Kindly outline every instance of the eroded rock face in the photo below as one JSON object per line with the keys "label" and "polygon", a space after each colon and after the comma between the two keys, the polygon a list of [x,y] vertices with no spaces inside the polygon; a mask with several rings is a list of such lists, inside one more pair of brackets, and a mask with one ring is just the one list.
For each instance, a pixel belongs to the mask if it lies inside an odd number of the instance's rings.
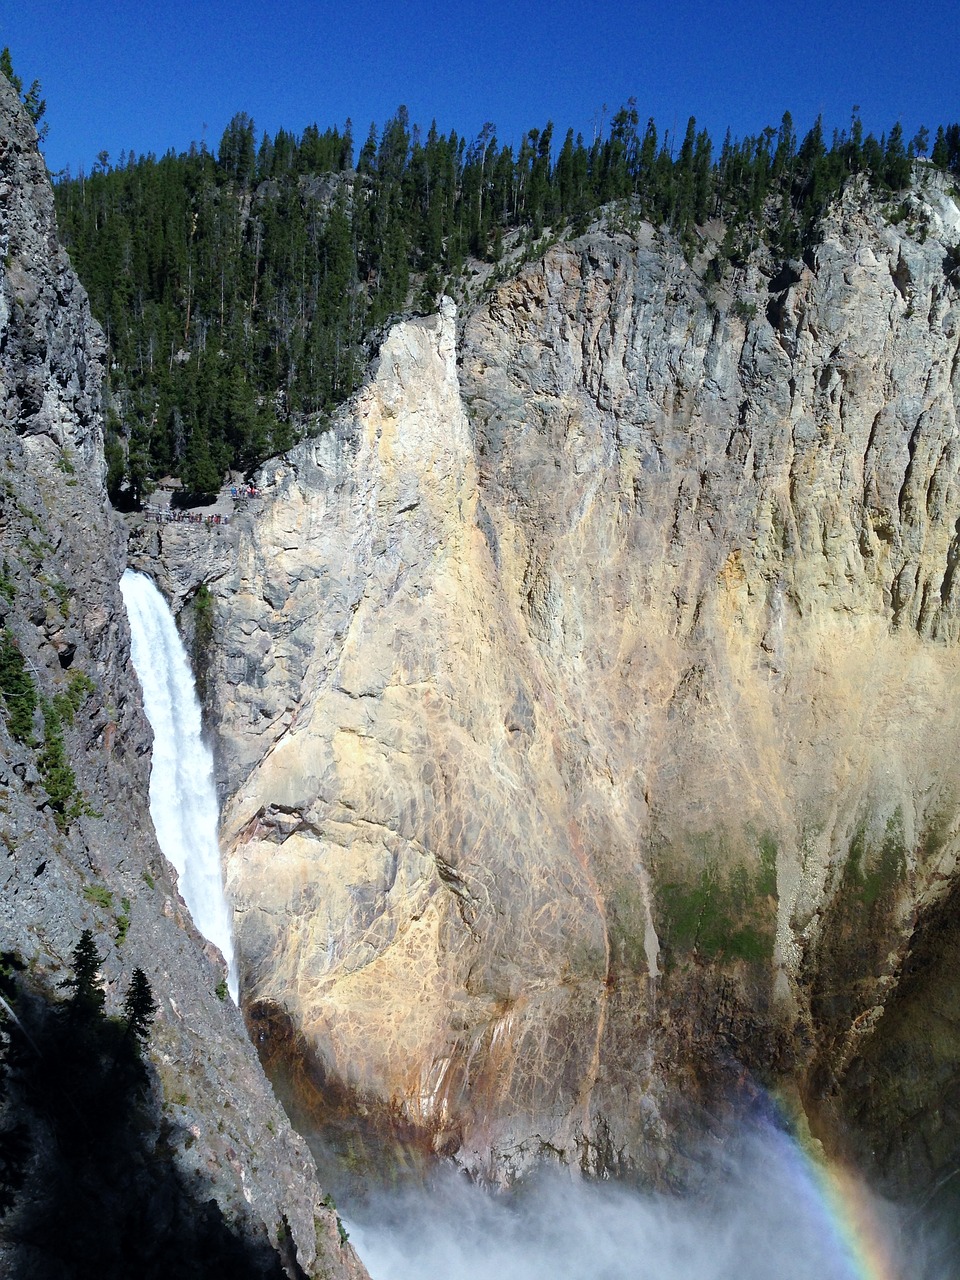
{"label": "eroded rock face", "polygon": [[705,1108],[749,1102],[747,1076],[794,1091],[826,1114],[892,1000],[918,918],[947,892],[957,869],[959,718],[957,373],[960,297],[944,261],[960,230],[955,203],[931,178],[908,221],[890,227],[863,191],[848,192],[810,259],[778,274],[757,260],[737,276],[734,296],[718,293],[658,234],[593,234],[553,249],[468,315],[458,337],[452,308],[392,330],[370,379],[334,431],[263,472],[267,511],[241,533],[236,568],[217,583],[219,742],[229,889],[236,903],[244,999],[249,1013],[292,1023],[314,1075],[411,1126],[476,1173],[504,1178],[544,1151],[587,1168],[682,1176],[681,1138]]}
{"label": "eroded rock face", "polygon": [[[51,193],[32,127],[4,76],[0,76],[0,593],[3,643],[17,646],[38,697],[59,705],[65,762],[74,773],[72,792],[44,761],[44,717],[38,705],[27,732],[11,733],[11,704],[4,700],[0,722],[0,952],[14,951],[29,968],[29,985],[56,998],[82,930],[89,928],[101,955],[108,1014],[117,1015],[135,967],[144,969],[159,1006],[150,1041],[150,1072],[158,1104],[156,1161],[171,1147],[174,1166],[196,1197],[196,1215],[207,1222],[213,1199],[236,1235],[256,1249],[278,1246],[292,1273],[332,1277],[365,1275],[349,1247],[342,1247],[334,1213],[322,1204],[310,1153],[291,1131],[261,1070],[236,1008],[216,995],[223,959],[202,944],[177,893],[176,878],[157,847],[147,806],[151,737],[129,655],[129,633],[119,587],[125,544],[110,514],[103,482],[101,381],[103,344],[83,292],[57,242]],[[0,1269],[7,1273],[17,1231],[6,1230],[0,1245]],[[155,1205],[156,1217],[176,1220],[176,1205]],[[34,1256],[41,1269],[53,1261]]]}

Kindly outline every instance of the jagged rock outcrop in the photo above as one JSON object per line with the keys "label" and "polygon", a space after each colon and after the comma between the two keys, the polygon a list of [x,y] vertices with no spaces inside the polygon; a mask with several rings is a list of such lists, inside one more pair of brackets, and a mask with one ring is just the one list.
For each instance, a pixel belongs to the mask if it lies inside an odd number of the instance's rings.
{"label": "jagged rock outcrop", "polygon": [[589,1169],[683,1176],[683,1146],[701,1109],[748,1102],[754,1080],[800,1094],[829,1137],[846,1116],[881,1123],[865,1090],[847,1095],[894,1002],[916,931],[951,894],[958,854],[960,454],[957,419],[960,300],[949,251],[960,235],[955,201],[931,175],[895,225],[863,187],[849,188],[807,259],[778,269],[758,255],[720,289],[655,230],[594,233],[551,249],[466,316],[458,336],[452,309],[392,329],[369,380],[331,432],[263,471],[268,509],[240,533],[237,564],[215,583],[218,726],[229,888],[236,904],[244,1002],[265,1036],[295,1044],[301,1104],[333,1088],[485,1176],[505,1177],[544,1151]]}
{"label": "jagged rock outcrop", "polygon": [[[118,1013],[134,968],[144,969],[159,1006],[150,1042],[150,1070],[157,1111],[151,1167],[169,1158],[202,1226],[221,1214],[238,1239],[300,1276],[363,1276],[363,1269],[341,1240],[334,1212],[322,1204],[311,1155],[287,1125],[232,1003],[217,997],[223,959],[204,947],[179,898],[173,873],[156,846],[147,806],[150,735],[129,656],[129,633],[119,589],[125,543],[110,513],[103,481],[101,381],[104,345],[82,290],[57,242],[51,191],[32,127],[5,78],[0,76],[0,508],[0,617],[3,629],[4,684],[0,720],[0,951],[16,953],[28,967],[27,990],[55,996],[83,929],[91,929],[100,953],[108,1012]],[[33,1260],[45,1273],[56,1261],[84,1267],[57,1223],[46,1223],[47,1254]],[[26,722],[16,723],[14,689],[20,664],[10,653],[23,655],[23,676],[40,701],[20,704]],[[15,1271],[16,1228],[0,1238],[5,1273]],[[176,1207],[166,1201],[153,1211],[174,1221]]]}

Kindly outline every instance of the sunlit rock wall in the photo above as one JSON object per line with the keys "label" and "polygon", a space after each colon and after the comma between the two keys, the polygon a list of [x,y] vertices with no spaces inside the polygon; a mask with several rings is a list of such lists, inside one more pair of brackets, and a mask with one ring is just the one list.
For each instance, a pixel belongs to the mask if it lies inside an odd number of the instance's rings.
{"label": "sunlit rock wall", "polygon": [[247,1011],[293,1029],[302,1080],[338,1087],[486,1176],[507,1177],[543,1151],[593,1170],[635,1169],[667,1179],[683,1176],[680,1135],[720,1105],[748,1105],[755,1079],[801,1093],[811,1111],[833,1116],[838,1088],[894,993],[917,917],[946,892],[956,869],[959,723],[957,371],[960,304],[947,250],[960,236],[960,214],[933,178],[895,227],[862,189],[849,191],[807,260],[776,269],[759,256],[717,288],[651,228],[595,232],[549,251],[456,323],[452,309],[393,328],[367,383],[331,431],[263,472],[267,510],[241,532],[237,562],[216,584],[216,673],[224,827]]}

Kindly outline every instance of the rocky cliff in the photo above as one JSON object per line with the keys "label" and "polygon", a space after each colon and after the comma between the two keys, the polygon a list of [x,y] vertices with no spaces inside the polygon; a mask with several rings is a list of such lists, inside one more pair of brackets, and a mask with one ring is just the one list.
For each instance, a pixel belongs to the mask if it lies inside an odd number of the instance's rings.
{"label": "rocky cliff", "polygon": [[[223,959],[204,947],[181,903],[173,873],[156,845],[147,806],[151,738],[129,656],[129,634],[119,588],[126,546],[108,508],[103,481],[101,380],[105,347],[82,290],[57,242],[52,195],[33,129],[5,78],[0,79],[0,524],[3,714],[0,718],[0,950],[27,967],[15,985],[25,1008],[56,999],[82,932],[91,929],[101,960],[107,1012],[117,1015],[135,967],[145,971],[158,1006],[149,1046],[149,1093],[142,1152],[129,1157],[131,1188],[163,1186],[131,1240],[122,1240],[119,1201],[105,1199],[102,1220],[82,1224],[110,1258],[153,1239],[172,1252],[199,1231],[209,1243],[218,1222],[236,1242],[235,1274],[274,1275],[283,1264],[290,1276],[362,1276],[362,1268],[341,1240],[334,1212],[322,1203],[312,1159],[285,1121],[232,1003],[217,997]],[[63,1216],[34,1232],[17,1208],[0,1239],[5,1274],[76,1274],[91,1262]],[[57,1152],[46,1149],[34,1129],[28,1177],[50,1177],[42,1192],[55,1195]],[[182,1249],[172,1274],[200,1275]],[[138,1274],[153,1275],[161,1260],[144,1256],[135,1263]],[[50,1065],[41,1060],[19,1072],[40,1079]],[[87,1150],[105,1141],[102,1128],[85,1136]],[[17,1116],[1,1125],[4,1143]]]}
{"label": "rocky cliff", "polygon": [[[916,1120],[926,1105],[894,1033],[918,967],[942,965],[942,947],[924,962],[918,942],[947,928],[958,854],[960,454],[957,419],[960,306],[952,249],[960,234],[954,197],[932,175],[898,208],[883,208],[864,188],[849,188],[807,259],[783,266],[758,255],[718,286],[650,226],[600,227],[531,263],[457,322],[452,307],[392,329],[366,384],[330,432],[264,470],[265,511],[236,523],[236,546],[209,574],[216,605],[212,664],[230,891],[236,904],[244,1006],[307,1123],[326,1124],[344,1100],[386,1131],[411,1135],[484,1177],[507,1178],[543,1152],[590,1170],[684,1177],[684,1141],[717,1107],[749,1106],[758,1082],[800,1098],[828,1140],[853,1123],[862,1152],[874,1149],[894,1103]],[[932,1180],[956,1142],[956,1125],[934,1150],[920,1137],[907,1166]],[[954,1078],[960,1045],[943,1035],[937,1079]],[[871,1091],[870,1054],[888,1064],[886,1102]],[[904,1172],[890,1151],[876,1156],[884,1173]]]}

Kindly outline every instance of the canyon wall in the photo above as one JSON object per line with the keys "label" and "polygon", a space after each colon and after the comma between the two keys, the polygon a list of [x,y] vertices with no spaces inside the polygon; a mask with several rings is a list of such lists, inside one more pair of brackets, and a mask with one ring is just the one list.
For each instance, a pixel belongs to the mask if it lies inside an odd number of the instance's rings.
{"label": "canyon wall", "polygon": [[[864,1152],[886,1121],[864,1064],[883,1049],[917,940],[948,907],[957,870],[960,736],[960,501],[957,415],[960,300],[951,249],[960,237],[954,197],[932,173],[898,208],[850,187],[804,261],[776,265],[760,252],[718,284],[652,227],[609,219],[500,282],[457,321],[452,304],[392,328],[365,385],[329,431],[262,470],[263,510],[235,521],[229,549],[208,575],[216,606],[209,678],[218,736],[229,893],[236,904],[244,1011],[306,1120],[322,1127],[350,1108],[494,1181],[508,1179],[543,1153],[590,1171],[636,1173],[667,1183],[686,1178],[688,1146],[707,1118],[756,1106],[760,1084],[802,1104],[828,1141],[854,1121]],[[945,1155],[920,1142],[908,1175],[934,1179]],[[960,1058],[949,1036],[940,1079]],[[905,1171],[879,1152],[880,1173]]]}
{"label": "canyon wall", "polygon": [[[138,1232],[141,1242],[162,1238],[168,1249],[224,1224],[252,1269],[235,1274],[276,1274],[282,1263],[290,1276],[363,1276],[363,1269],[341,1239],[335,1213],[322,1202],[311,1155],[287,1125],[232,1001],[222,999],[223,960],[196,933],[177,890],[176,876],[157,848],[147,804],[151,737],[129,655],[129,631],[118,585],[125,561],[125,540],[108,507],[103,476],[101,387],[105,346],[84,294],[57,240],[52,194],[33,128],[7,81],[0,75],[0,609],[4,697],[0,719],[0,947],[4,980],[15,981],[26,1008],[59,1001],[82,930],[89,928],[101,959],[107,1013],[118,1015],[135,968],[144,970],[158,1005],[148,1051],[150,1109],[146,1165],[130,1152],[131,1193],[169,1164],[169,1199],[153,1203]],[[63,1220],[32,1234],[15,1211],[0,1234],[4,1274],[32,1274],[91,1262]],[[31,1129],[31,1169],[55,1169],[57,1156]],[[97,1222],[84,1224],[104,1241],[119,1233],[119,1201]],[[131,1245],[118,1238],[104,1245],[104,1257]],[[27,680],[37,701],[16,702]],[[10,978],[13,959],[27,967],[21,979]],[[190,1257],[180,1256],[178,1274],[192,1274]],[[148,1275],[158,1260],[143,1258],[136,1268]],[[89,1139],[94,1151],[104,1132],[95,1127]],[[56,1177],[41,1191],[52,1195]],[[47,1068],[35,1063],[38,1081]]]}

